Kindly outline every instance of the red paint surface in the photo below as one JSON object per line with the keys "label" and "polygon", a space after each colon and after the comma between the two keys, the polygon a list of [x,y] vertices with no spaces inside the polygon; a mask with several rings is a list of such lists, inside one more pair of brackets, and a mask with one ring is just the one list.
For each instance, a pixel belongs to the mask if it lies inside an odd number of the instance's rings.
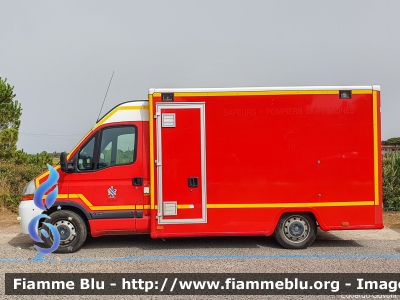
{"label": "red paint surface", "polygon": [[[206,138],[207,204],[216,204],[304,203],[374,201],[374,173],[373,110],[372,94],[366,95],[353,94],[351,99],[345,100],[339,99],[338,95],[291,95],[269,96],[223,96],[175,97],[174,102],[205,102]],[[165,229],[153,232],[153,236],[162,237],[216,234],[220,235],[254,233],[272,234],[279,217],[283,212],[310,211],[316,216],[323,229],[354,229],[382,227],[377,217],[382,214],[381,206],[339,206],[299,208],[295,205],[291,208],[211,208],[207,210],[207,224],[177,224],[163,225]],[[190,162],[181,157],[182,161],[176,161],[176,165],[182,164],[188,169]],[[177,132],[175,138],[184,141],[186,134]],[[174,184],[183,188],[183,176]],[[342,222],[349,222],[349,227],[342,227]],[[184,142],[182,148],[188,147],[189,142]],[[154,98],[155,103],[160,102],[160,98]],[[167,147],[166,143],[163,139],[163,149]],[[157,145],[154,139],[156,153]]]}

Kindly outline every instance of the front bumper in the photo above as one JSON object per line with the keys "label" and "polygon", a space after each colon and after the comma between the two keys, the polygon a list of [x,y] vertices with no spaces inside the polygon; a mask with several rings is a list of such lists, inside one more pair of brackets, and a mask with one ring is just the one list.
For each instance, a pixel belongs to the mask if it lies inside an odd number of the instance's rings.
{"label": "front bumper", "polygon": [[[33,200],[22,200],[19,206],[19,211],[20,223],[21,229],[24,234],[29,234],[28,227],[29,224],[33,218],[41,214],[43,211],[41,210],[35,205]],[[36,228],[38,228],[37,223],[35,227]]]}

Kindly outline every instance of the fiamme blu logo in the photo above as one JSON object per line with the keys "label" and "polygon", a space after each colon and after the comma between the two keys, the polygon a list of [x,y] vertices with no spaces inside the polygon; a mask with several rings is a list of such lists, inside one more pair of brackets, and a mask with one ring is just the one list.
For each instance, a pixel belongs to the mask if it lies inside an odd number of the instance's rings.
{"label": "fiamme blu logo", "polygon": [[[47,211],[51,208],[55,201],[58,195],[58,189],[57,182],[59,178],[58,172],[51,166],[47,164],[49,171],[49,175],[46,181],[41,184],[37,189],[34,194],[34,205],[44,212]],[[52,235],[52,239],[53,245],[49,248],[44,248],[34,245],[35,249],[44,254],[48,254],[53,252],[59,248],[60,242],[60,235],[56,227],[49,223],[43,222],[42,225],[45,225],[50,231]],[[28,226],[28,230],[31,237],[35,242],[43,243],[43,241],[39,235],[36,229],[36,225],[40,219],[51,219],[48,215],[42,213],[31,220]],[[40,233],[46,238],[50,237],[49,233],[46,229],[41,226]],[[51,192],[47,194],[44,202],[43,197],[47,191],[49,191],[54,185],[55,187]]]}

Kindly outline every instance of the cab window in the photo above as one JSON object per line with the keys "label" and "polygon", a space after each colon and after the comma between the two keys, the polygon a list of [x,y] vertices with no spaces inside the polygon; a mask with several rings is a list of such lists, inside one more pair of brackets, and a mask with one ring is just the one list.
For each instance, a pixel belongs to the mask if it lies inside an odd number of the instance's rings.
{"label": "cab window", "polygon": [[94,170],[95,166],[94,159],[94,154],[95,142],[96,136],[93,136],[79,152],[78,157],[78,169],[81,170]]}
{"label": "cab window", "polygon": [[102,131],[100,147],[99,166],[98,168],[101,169],[112,166],[116,166],[120,165],[131,164],[135,161],[136,145],[136,126],[122,126],[120,127],[115,127],[107,128]]}

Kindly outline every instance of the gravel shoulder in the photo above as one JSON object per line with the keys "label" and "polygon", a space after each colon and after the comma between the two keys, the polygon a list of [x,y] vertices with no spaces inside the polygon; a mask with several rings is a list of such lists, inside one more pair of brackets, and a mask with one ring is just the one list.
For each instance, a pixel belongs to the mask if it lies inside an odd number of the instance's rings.
{"label": "gravel shoulder", "polygon": [[384,212],[383,219],[385,228],[396,229],[400,229],[400,212],[398,211],[394,212]]}
{"label": "gravel shoulder", "polygon": [[[20,223],[18,219],[18,214],[12,212],[8,210],[2,209],[0,207],[0,231],[5,232],[18,230],[20,225]],[[16,232],[19,233],[19,232],[20,231]]]}

